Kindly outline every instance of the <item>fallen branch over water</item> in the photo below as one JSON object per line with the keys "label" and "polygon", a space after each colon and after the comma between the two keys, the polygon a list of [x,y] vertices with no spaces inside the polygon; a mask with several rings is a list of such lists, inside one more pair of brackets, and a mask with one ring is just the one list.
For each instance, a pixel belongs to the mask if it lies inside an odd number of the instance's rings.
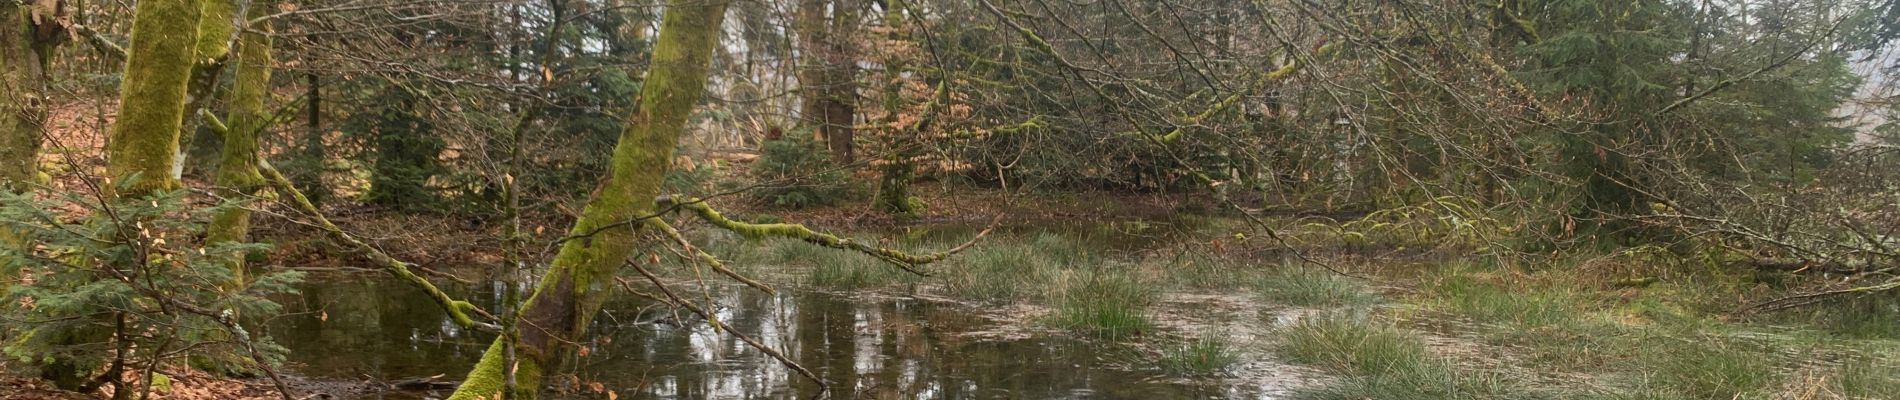
{"label": "fallen branch over water", "polygon": [[[458,325],[492,333],[501,332],[496,317],[467,301],[454,299],[426,279],[411,271],[413,264],[401,261],[347,233],[326,218],[316,206],[283,175],[270,164],[260,159],[259,167],[269,182],[277,189],[289,194],[295,204],[317,222],[316,226],[337,240],[357,251],[383,270],[407,281],[426,292]],[[480,322],[471,317],[471,313],[484,319]]]}

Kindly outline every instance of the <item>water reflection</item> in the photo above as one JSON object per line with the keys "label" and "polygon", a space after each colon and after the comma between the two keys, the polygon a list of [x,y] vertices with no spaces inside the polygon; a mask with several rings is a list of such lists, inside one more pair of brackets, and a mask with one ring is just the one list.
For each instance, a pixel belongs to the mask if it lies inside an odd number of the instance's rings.
{"label": "water reflection", "polygon": [[[996,327],[968,306],[899,298],[855,298],[823,293],[788,291],[775,295],[724,287],[710,293],[721,319],[805,365],[831,384],[838,398],[896,399],[1047,398],[1260,398],[1250,385],[1221,386],[1164,379],[1156,373],[1125,367],[1138,353],[1107,345],[1057,337],[1004,340],[968,334]],[[285,299],[292,310],[304,312],[283,317],[269,328],[278,341],[291,349],[292,368],[310,377],[347,380],[374,379],[394,380],[443,374],[454,380],[477,359],[490,338],[454,327],[421,292],[380,276],[313,277],[299,298]],[[600,382],[623,398],[680,399],[806,398],[818,388],[732,336],[716,334],[704,324],[628,297],[609,304],[592,329],[596,336],[588,354],[565,367],[583,382]],[[479,294],[464,288],[444,288],[493,303],[495,286],[483,285]]]}

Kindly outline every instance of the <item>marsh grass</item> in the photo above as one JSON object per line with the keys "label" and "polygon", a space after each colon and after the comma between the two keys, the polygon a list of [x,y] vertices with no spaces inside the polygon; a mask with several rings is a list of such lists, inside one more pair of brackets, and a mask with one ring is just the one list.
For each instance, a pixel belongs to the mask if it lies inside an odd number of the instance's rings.
{"label": "marsh grass", "polygon": [[[930,266],[933,278],[916,278],[869,257],[789,240],[715,239],[707,246],[743,269],[746,263],[789,268],[812,286],[838,290],[859,290],[917,283],[951,298],[990,303],[1038,303],[1052,310],[1041,322],[1082,335],[1114,341],[1157,339],[1148,311],[1164,289],[1252,294],[1264,303],[1326,309],[1278,330],[1272,349],[1288,361],[1314,366],[1336,377],[1325,384],[1297,390],[1295,399],[1468,399],[1589,398],[1593,399],[1892,398],[1900,391],[1900,362],[1892,361],[1900,328],[1900,298],[1871,296],[1738,320],[1727,317],[1738,299],[1747,299],[1774,285],[1757,276],[1702,264],[1662,265],[1643,260],[1612,260],[1582,255],[1517,264],[1480,258],[1387,271],[1374,281],[1401,288],[1380,294],[1360,281],[1326,272],[1196,251],[1152,252],[1139,257],[1108,256],[1102,241],[1088,240],[1090,233],[998,234],[943,263]],[[1173,376],[1206,376],[1231,368],[1243,351],[1211,334],[1198,339],[1166,339],[1133,356]],[[1469,365],[1435,355],[1412,328],[1429,329],[1436,335],[1470,342],[1508,357],[1501,365]],[[1585,377],[1592,385],[1556,384],[1529,376]],[[946,244],[898,240],[911,248],[938,249]],[[1806,348],[1813,353],[1788,354],[1786,350]],[[1634,278],[1652,278],[1635,285],[1622,283]]]}
{"label": "marsh grass", "polygon": [[1340,380],[1331,384],[1299,389],[1294,398],[1313,399],[1463,399],[1524,398],[1528,391],[1515,382],[1497,374],[1468,370],[1449,361],[1433,357],[1421,338],[1415,333],[1360,313],[1335,312],[1306,318],[1284,329],[1278,352],[1291,361],[1314,366],[1342,376]]}
{"label": "marsh grass", "polygon": [[890,264],[871,257],[860,255],[850,255],[817,262],[808,275],[809,283],[817,287],[835,290],[851,290],[874,289],[918,282],[920,277]]}
{"label": "marsh grass", "polygon": [[1120,272],[1091,271],[1075,274],[1065,283],[1055,304],[1054,323],[1060,327],[1102,339],[1119,340],[1133,337],[1149,330],[1153,326],[1147,316],[1147,310],[1158,295],[1154,290],[1130,275]]}
{"label": "marsh grass", "polygon": [[1169,254],[1142,259],[1141,264],[1174,288],[1189,290],[1206,290],[1221,291],[1244,287],[1252,283],[1259,272],[1259,267],[1244,260],[1236,260],[1226,257],[1211,255],[1191,250],[1185,250]]}
{"label": "marsh grass", "polygon": [[1356,282],[1328,271],[1289,267],[1281,267],[1273,270],[1253,280],[1253,286],[1261,298],[1270,303],[1298,306],[1357,306],[1375,304],[1382,301],[1381,297]]}
{"label": "marsh grass", "polygon": [[1297,389],[1291,397],[1295,399],[1332,400],[1404,399],[1410,400],[1461,399],[1539,399],[1556,397],[1534,391],[1504,376],[1488,372],[1459,370],[1450,365],[1441,364],[1432,369],[1407,371],[1393,374],[1349,377],[1333,384]]}
{"label": "marsh grass", "polygon": [[1089,265],[1095,261],[1095,257],[1071,240],[1052,234],[1045,233],[1030,238],[1012,237],[1001,237],[960,254],[952,266],[942,270],[944,289],[953,297],[988,302],[1004,302],[1045,298],[1055,289],[1054,282],[1065,270]]}
{"label": "marsh grass", "polygon": [[1160,357],[1157,361],[1163,371],[1177,376],[1198,376],[1218,373],[1239,362],[1239,352],[1217,334],[1209,334],[1196,338],[1168,344],[1162,349]]}
{"label": "marsh grass", "polygon": [[1281,333],[1280,353],[1292,361],[1316,366],[1337,373],[1353,375],[1378,375],[1392,372],[1424,368],[1427,350],[1423,342],[1417,335],[1390,324],[1356,312],[1335,312],[1309,316],[1285,328]]}

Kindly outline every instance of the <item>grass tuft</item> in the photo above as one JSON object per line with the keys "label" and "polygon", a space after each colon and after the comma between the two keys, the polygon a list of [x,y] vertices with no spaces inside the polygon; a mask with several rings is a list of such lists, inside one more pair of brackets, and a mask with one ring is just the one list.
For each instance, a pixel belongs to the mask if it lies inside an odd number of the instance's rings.
{"label": "grass tuft", "polygon": [[1027,243],[1000,239],[995,244],[981,245],[958,256],[953,267],[944,271],[944,285],[950,295],[960,298],[990,302],[1005,302],[1023,299],[1035,294],[1041,294],[1063,265],[1055,256],[1064,251],[1059,248],[1043,249],[1034,244],[1039,242],[1053,246],[1054,240],[1039,240]]}
{"label": "grass tuft", "polygon": [[1193,251],[1186,251],[1178,253],[1153,257],[1142,260],[1142,264],[1158,271],[1160,276],[1177,288],[1197,290],[1226,290],[1246,287],[1254,283],[1259,272],[1258,268],[1244,260],[1239,260]]}
{"label": "grass tuft", "polygon": [[1056,325],[1103,339],[1116,340],[1133,337],[1150,329],[1152,325],[1146,316],[1147,307],[1153,303],[1157,294],[1143,283],[1124,273],[1108,272],[1081,273],[1075,281],[1063,288],[1056,304],[1055,317]]}
{"label": "grass tuft", "polygon": [[1431,357],[1422,339],[1410,331],[1360,315],[1334,313],[1309,317],[1285,329],[1279,352],[1291,361],[1316,366],[1343,376],[1341,380],[1329,385],[1300,389],[1292,397],[1303,399],[1479,399],[1532,397],[1516,383],[1494,373],[1467,371],[1450,362]]}
{"label": "grass tuft", "polygon": [[1264,300],[1273,303],[1300,306],[1340,306],[1376,304],[1381,301],[1380,297],[1361,286],[1331,272],[1300,268],[1279,268],[1256,280],[1254,284],[1256,290]]}
{"label": "grass tuft", "polygon": [[1783,311],[1775,315],[1779,321],[1809,324],[1832,333],[1853,339],[1900,339],[1900,294],[1890,293],[1874,293],[1869,295],[1848,297],[1820,304]]}
{"label": "grass tuft", "polygon": [[1375,375],[1420,369],[1424,365],[1427,353],[1423,342],[1414,334],[1383,322],[1374,321],[1365,316],[1342,313],[1330,313],[1307,317],[1284,329],[1279,351],[1291,361],[1317,366],[1338,373],[1354,375]]}
{"label": "grass tuft", "polygon": [[1238,352],[1232,349],[1228,343],[1217,335],[1205,335],[1198,338],[1171,344],[1163,349],[1159,363],[1163,371],[1176,375],[1189,376],[1210,375],[1226,369],[1239,361]]}

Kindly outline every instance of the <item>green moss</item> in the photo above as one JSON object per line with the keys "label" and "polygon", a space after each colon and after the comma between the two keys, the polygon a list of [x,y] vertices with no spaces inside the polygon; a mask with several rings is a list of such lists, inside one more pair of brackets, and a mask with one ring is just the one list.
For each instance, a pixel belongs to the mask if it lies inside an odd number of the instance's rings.
{"label": "green moss", "polygon": [[[502,343],[498,340],[486,349],[482,356],[449,400],[492,400],[507,387]],[[539,382],[542,374],[539,362],[528,357],[518,357],[515,371],[518,392],[511,398],[520,399],[532,399],[536,397],[533,390],[520,390],[539,386],[526,386],[522,382]]]}
{"label": "green moss", "polygon": [[137,176],[138,181],[130,187],[133,192],[176,188],[178,184],[171,174],[179,141],[179,134],[184,116],[188,82],[193,64],[202,3],[191,0],[151,0],[136,2],[128,55],[123,79],[118,117],[110,133],[107,170],[110,177],[118,181]]}
{"label": "green moss", "polygon": [[[264,23],[241,35],[238,52],[239,60],[228,103],[231,112],[225,132],[216,183],[225,190],[227,197],[241,199],[257,195],[265,182],[258,168],[257,136],[267,127],[270,118],[263,106],[268,95],[272,63],[270,24]],[[243,207],[231,207],[218,213],[207,228],[207,243],[243,241],[248,236],[251,212]],[[233,272],[235,283],[241,285],[245,278],[243,257],[235,257],[228,262]],[[270,7],[251,7],[250,15],[255,18],[269,15]]]}
{"label": "green moss", "polygon": [[19,99],[0,102],[0,186],[12,190],[24,190],[36,176],[38,151],[41,146],[40,126],[44,123],[47,114],[43,100],[44,66],[30,39],[32,30],[25,7],[13,2],[0,3],[0,99]]}
{"label": "green moss", "polygon": [[[239,4],[232,0],[201,0],[201,15],[197,24],[198,37],[194,45],[194,51],[197,57],[196,63],[207,60],[222,59],[229,54],[232,35],[237,31],[234,17]],[[268,10],[267,4],[259,4],[252,10]]]}

